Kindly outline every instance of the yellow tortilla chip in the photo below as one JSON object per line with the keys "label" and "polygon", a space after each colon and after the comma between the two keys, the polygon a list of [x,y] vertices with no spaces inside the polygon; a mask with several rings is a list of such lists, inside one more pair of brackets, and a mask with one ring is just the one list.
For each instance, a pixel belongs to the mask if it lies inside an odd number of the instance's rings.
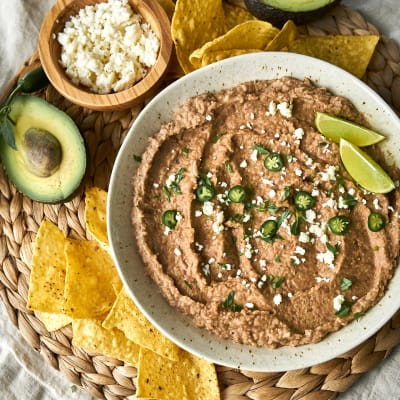
{"label": "yellow tortilla chip", "polygon": [[200,48],[195,50],[190,56],[190,62],[197,68],[198,68],[205,64],[201,61],[204,55],[210,52],[219,52],[231,50],[233,55],[235,55],[234,51],[245,50],[248,52],[252,49],[262,50],[267,47],[268,43],[278,34],[279,30],[267,22],[256,20],[251,20],[238,25],[233,28],[223,35],[205,44]]}
{"label": "yellow tortilla chip", "polygon": [[64,245],[66,240],[62,231],[56,226],[48,220],[43,220],[39,228],[35,241],[32,258],[30,280],[27,307],[34,310],[38,311],[54,313],[61,313],[63,309],[64,297],[65,273],[66,275],[65,264]]}
{"label": "yellow tortilla chip", "polygon": [[42,322],[45,326],[48,332],[52,332],[62,328],[63,327],[71,323],[72,319],[68,316],[64,314],[49,313],[43,312],[37,312],[37,316]]}
{"label": "yellow tortilla chip", "polygon": [[291,42],[298,38],[299,34],[297,27],[293,21],[289,20],[284,25],[277,35],[269,42],[265,49],[267,51],[279,51],[288,49]]}
{"label": "yellow tortilla chip", "polygon": [[171,19],[174,12],[175,6],[174,2],[171,0],[158,0],[158,1],[165,11],[170,20]]}
{"label": "yellow tortilla chip", "polygon": [[189,60],[190,54],[195,50],[201,47],[206,43],[221,35],[226,31],[225,22],[225,15],[221,0],[211,0],[207,1],[201,0],[177,0],[175,7],[175,11],[172,19],[171,30],[172,35],[175,45],[177,57],[180,65],[185,73],[191,72],[195,69]]}
{"label": "yellow tortilla chip", "polygon": [[85,215],[86,227],[89,233],[97,240],[103,245],[107,246],[109,245],[107,232],[106,219],[107,192],[103,190],[96,187],[92,187],[85,191]]}
{"label": "yellow tortilla chip", "polygon": [[128,295],[124,288],[119,294],[110,312],[103,323],[103,327],[107,329],[117,328],[124,332],[125,336],[132,341],[157,353],[162,356],[173,360],[177,360],[180,349],[172,342],[158,331],[143,315]]}
{"label": "yellow tortilla chip", "polygon": [[380,37],[375,35],[353,36],[329,35],[327,36],[308,36],[302,37],[290,43],[289,51],[309,55],[327,61],[340,67],[355,75],[359,78],[363,77],[374,52],[376,46]]}
{"label": "yellow tortilla chip", "polygon": [[214,365],[182,350],[178,361],[167,360],[155,353],[144,348],[140,348],[137,388],[137,398],[156,398],[162,400],[220,400],[220,394],[217,377]]}
{"label": "yellow tortilla chip", "polygon": [[73,338],[72,342],[74,346],[80,347],[86,350],[86,351],[95,352],[124,361],[136,367],[138,363],[139,353],[140,347],[126,338],[123,333],[117,329],[108,330],[102,327],[100,320],[90,319],[74,319],[72,323],[73,331]]}
{"label": "yellow tortilla chip", "polygon": [[213,63],[227,58],[250,53],[260,52],[262,50],[256,49],[232,49],[234,50],[229,50],[214,52],[208,52],[204,54],[201,60],[201,66],[205,66]]}
{"label": "yellow tortilla chip", "polygon": [[233,5],[223,1],[223,8],[225,13],[225,17],[226,29],[229,30],[235,26],[247,21],[256,19],[256,17],[252,15],[249,11],[242,7]]}
{"label": "yellow tortilla chip", "polygon": [[67,239],[65,245],[65,252],[67,263],[67,269],[65,282],[64,303],[64,313],[74,318],[95,318],[109,311],[116,299],[115,288],[122,286],[117,272],[110,255],[95,241],[87,240],[81,241],[79,240]]}

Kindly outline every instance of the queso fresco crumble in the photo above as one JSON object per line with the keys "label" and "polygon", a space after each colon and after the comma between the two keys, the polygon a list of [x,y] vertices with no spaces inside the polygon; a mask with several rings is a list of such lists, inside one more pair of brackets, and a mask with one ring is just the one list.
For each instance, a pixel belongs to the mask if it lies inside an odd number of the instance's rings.
{"label": "queso fresco crumble", "polygon": [[56,38],[61,45],[61,56],[60,63],[65,69],[67,76],[76,84],[86,86],[93,92],[103,94],[125,90],[144,77],[150,67],[155,64],[160,44],[158,38],[148,24],[144,22],[142,16],[135,13],[126,0],[108,0],[110,1],[91,6],[87,6],[82,9],[66,23],[63,31],[58,34]]}

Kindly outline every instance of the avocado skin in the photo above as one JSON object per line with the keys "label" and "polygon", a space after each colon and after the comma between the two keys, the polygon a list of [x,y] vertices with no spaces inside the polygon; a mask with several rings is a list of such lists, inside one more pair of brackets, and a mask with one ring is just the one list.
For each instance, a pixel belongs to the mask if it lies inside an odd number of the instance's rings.
{"label": "avocado skin", "polygon": [[[83,138],[73,120],[64,112],[42,99],[34,96],[18,96],[12,101],[10,116],[15,123],[14,130],[17,146],[17,150],[11,149],[0,137],[0,158],[7,175],[16,187],[18,191],[35,201],[52,204],[69,201],[75,194],[81,190],[86,171],[86,150]],[[22,143],[25,134],[30,128],[45,129],[52,133],[60,142],[62,150],[62,158],[59,168],[51,176],[41,177],[32,173],[24,160]]]}
{"label": "avocado skin", "polygon": [[309,23],[323,15],[339,3],[341,0],[336,0],[320,8],[310,11],[305,12],[285,11],[268,5],[259,0],[244,0],[247,9],[257,18],[269,22],[276,27],[281,28],[287,20],[292,20],[297,25],[301,25]]}

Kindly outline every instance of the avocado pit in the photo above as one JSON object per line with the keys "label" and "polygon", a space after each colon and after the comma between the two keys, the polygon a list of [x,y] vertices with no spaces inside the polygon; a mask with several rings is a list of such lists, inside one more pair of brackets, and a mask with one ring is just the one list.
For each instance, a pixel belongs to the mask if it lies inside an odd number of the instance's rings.
{"label": "avocado pit", "polygon": [[39,177],[48,177],[54,174],[58,169],[61,163],[62,157],[62,148],[60,143],[56,137],[47,130],[35,128],[29,128],[22,137],[21,149],[26,166],[33,174]]}

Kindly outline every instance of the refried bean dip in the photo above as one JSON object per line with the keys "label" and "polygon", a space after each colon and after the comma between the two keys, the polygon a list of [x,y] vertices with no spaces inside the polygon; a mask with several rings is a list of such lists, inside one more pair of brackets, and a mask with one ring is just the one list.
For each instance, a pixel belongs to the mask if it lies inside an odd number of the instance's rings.
{"label": "refried bean dip", "polygon": [[[133,219],[138,247],[147,271],[171,306],[190,316],[196,326],[203,327],[220,336],[237,342],[265,347],[292,346],[318,342],[326,335],[359,318],[381,298],[396,266],[399,249],[399,190],[395,190],[388,195],[368,193],[358,187],[347,174],[341,164],[338,145],[324,138],[314,127],[314,113],[318,111],[328,113],[365,125],[364,118],[347,99],[337,96],[307,80],[286,77],[275,80],[247,82],[216,93],[207,93],[191,98],[177,110],[174,120],[164,125],[150,140],[133,181],[134,193]],[[385,223],[380,231],[374,232],[368,228],[368,218],[371,213],[379,214]]]}

